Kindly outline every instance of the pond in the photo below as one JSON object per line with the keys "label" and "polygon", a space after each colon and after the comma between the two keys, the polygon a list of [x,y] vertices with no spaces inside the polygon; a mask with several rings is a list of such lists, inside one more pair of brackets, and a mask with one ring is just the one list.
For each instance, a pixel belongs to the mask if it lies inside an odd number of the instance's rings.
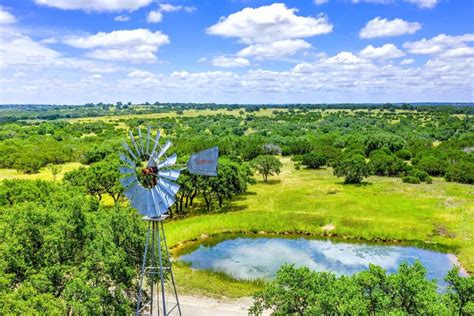
{"label": "pond", "polygon": [[360,271],[367,269],[370,263],[381,266],[389,272],[395,272],[401,262],[405,261],[409,263],[419,260],[426,268],[429,279],[437,279],[441,289],[445,286],[444,278],[448,270],[452,268],[452,255],[413,247],[336,242],[327,240],[271,238],[246,238],[241,237],[222,241],[212,246],[200,245],[198,249],[179,258],[181,260],[190,264],[192,268],[223,272],[237,279],[248,280],[259,278],[271,278],[275,276],[279,267],[285,263],[290,263],[296,266],[306,266],[315,271],[321,271],[332,272],[338,275],[351,275]]}

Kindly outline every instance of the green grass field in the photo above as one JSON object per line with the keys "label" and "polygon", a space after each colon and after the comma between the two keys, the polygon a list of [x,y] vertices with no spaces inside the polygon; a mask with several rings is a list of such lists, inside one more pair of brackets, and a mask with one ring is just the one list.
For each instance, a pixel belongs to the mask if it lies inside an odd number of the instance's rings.
{"label": "green grass field", "polygon": [[[0,169],[0,181],[6,179],[16,179],[39,180],[54,180],[53,176],[50,169],[47,167],[45,167],[40,169],[39,173],[31,174],[27,174],[20,172],[15,169]],[[56,180],[61,180],[65,173],[78,168],[83,164],[76,162],[71,162],[59,165],[61,167],[61,171],[56,175]]]}
{"label": "green grass field", "polygon": [[[401,178],[369,177],[360,185],[343,185],[342,180],[333,176],[331,169],[311,170],[295,170],[291,161],[286,158],[282,158],[284,166],[281,175],[271,178],[270,183],[260,182],[250,187],[248,194],[235,200],[232,207],[235,211],[209,215],[196,216],[166,223],[168,241],[173,247],[173,253],[177,254],[191,240],[205,241],[212,235],[226,232],[259,233],[308,233],[312,235],[330,235],[355,240],[405,242],[428,248],[443,249],[456,253],[464,267],[470,272],[474,272],[474,246],[473,242],[474,230],[473,219],[474,213],[473,186],[446,182],[442,179],[435,178],[432,184],[421,184],[417,185],[402,183]],[[186,290],[217,296],[224,294],[228,296],[237,296],[248,295],[259,288],[259,283],[229,281],[228,277],[207,272],[195,271],[179,263],[176,268],[178,284]],[[332,227],[330,232],[324,230]]]}

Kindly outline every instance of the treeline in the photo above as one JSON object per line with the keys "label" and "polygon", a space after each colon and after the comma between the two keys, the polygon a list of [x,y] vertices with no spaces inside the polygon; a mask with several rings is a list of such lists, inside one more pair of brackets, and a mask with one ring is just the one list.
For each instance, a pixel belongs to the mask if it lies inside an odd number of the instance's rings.
{"label": "treeline", "polygon": [[403,262],[399,267],[397,272],[389,274],[381,267],[370,265],[368,270],[360,272],[352,276],[337,276],[332,273],[324,272],[314,272],[305,267],[297,268],[292,265],[285,265],[280,268],[275,279],[262,291],[254,294],[254,303],[249,310],[249,315],[262,315],[263,311],[268,310],[274,315],[472,315],[474,311],[474,277],[459,277],[458,268],[451,269],[445,278],[448,285],[445,292],[438,292],[436,281],[427,280],[427,270],[418,261],[411,265]]}
{"label": "treeline", "polygon": [[369,103],[309,104],[300,103],[294,104],[227,104],[205,103],[176,103],[146,102],[142,104],[132,104],[132,102],[123,102],[119,101],[115,103],[89,103],[82,105],[0,105],[0,123],[9,123],[24,120],[51,120],[86,117],[97,117],[109,115],[143,114],[167,112],[171,111],[198,110],[206,109],[215,110],[221,109],[234,110],[243,110],[246,112],[256,112],[266,109],[274,109],[297,110],[305,111],[312,110],[356,110],[360,109],[371,110],[386,110],[390,111],[403,110],[407,110],[421,112],[434,112],[452,114],[474,114],[474,104],[469,103]]}

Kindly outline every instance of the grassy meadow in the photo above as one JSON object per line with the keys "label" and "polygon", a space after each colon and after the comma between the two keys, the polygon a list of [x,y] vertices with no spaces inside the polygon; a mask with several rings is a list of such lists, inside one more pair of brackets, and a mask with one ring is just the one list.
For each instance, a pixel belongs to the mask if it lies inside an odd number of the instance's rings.
{"label": "grassy meadow", "polygon": [[[257,184],[250,186],[249,191],[244,197],[237,198],[227,212],[205,215],[170,221],[165,224],[169,244],[174,247],[172,251],[177,255],[189,240],[205,241],[210,239],[211,235],[223,233],[292,233],[334,237],[351,240],[399,242],[452,252],[456,254],[465,269],[472,273],[474,269],[474,226],[472,222],[474,214],[473,186],[446,182],[440,178],[434,178],[433,184],[405,184],[399,178],[377,177],[370,177],[359,185],[344,185],[341,180],[333,176],[331,169],[310,170],[304,169],[296,170],[289,158],[282,158],[283,170],[279,176],[271,177],[268,183],[259,180]],[[203,271],[194,271],[182,263],[177,263],[176,270],[178,284],[185,290],[217,296],[222,295],[224,286],[226,296],[247,296],[261,286],[261,282],[238,282],[220,274]]]}

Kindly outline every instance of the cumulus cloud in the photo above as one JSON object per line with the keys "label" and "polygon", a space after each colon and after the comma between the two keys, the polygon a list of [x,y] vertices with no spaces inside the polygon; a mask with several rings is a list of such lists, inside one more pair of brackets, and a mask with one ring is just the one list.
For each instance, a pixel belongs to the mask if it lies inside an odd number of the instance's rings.
{"label": "cumulus cloud", "polygon": [[383,19],[379,17],[377,17],[369,21],[365,27],[360,30],[359,36],[360,38],[367,39],[381,37],[389,37],[398,36],[406,34],[413,34],[417,31],[421,29],[421,24],[417,22],[408,22],[399,18],[392,20]]}
{"label": "cumulus cloud", "polygon": [[402,46],[406,49],[411,53],[416,54],[433,54],[442,52],[449,48],[453,48],[462,47],[466,46],[466,43],[474,41],[474,34],[467,34],[456,36],[451,36],[444,34],[440,34],[430,39],[423,38],[422,40],[411,42],[405,42]]}
{"label": "cumulus cloud", "polygon": [[6,31],[0,31],[0,47],[2,47],[2,52],[1,57],[2,61],[5,65],[14,64],[49,64],[62,55],[60,53],[41,44],[33,40],[28,36],[19,33]]}
{"label": "cumulus cloud", "polygon": [[51,38],[46,38],[41,40],[40,42],[44,44],[55,44],[59,42],[55,37],[49,37]]}
{"label": "cumulus cloud", "polygon": [[175,12],[183,10],[184,11],[190,13],[194,12],[197,9],[194,7],[190,6],[186,6],[178,5],[176,6],[171,4],[165,3],[161,3],[159,6],[160,11],[165,12]]}
{"label": "cumulus cloud", "polygon": [[409,65],[413,63],[414,63],[414,59],[410,59],[412,58],[408,59],[403,59],[400,63],[400,65]]}
{"label": "cumulus cloud", "polygon": [[7,11],[2,7],[0,5],[0,24],[9,24],[16,23],[16,19],[14,15]]}
{"label": "cumulus cloud", "polygon": [[313,3],[316,5],[322,5],[328,2],[328,0],[313,0]]}
{"label": "cumulus cloud", "polygon": [[233,37],[238,38],[240,42],[248,45],[237,53],[238,56],[249,57],[251,56],[259,59],[270,58],[280,58],[292,55],[300,51],[311,48],[310,44],[302,39],[305,38],[332,32],[333,27],[326,16],[322,14],[316,17],[297,15],[298,9],[287,8],[285,4],[281,3],[275,3],[270,5],[256,8],[247,8],[220,19],[219,22],[207,28],[206,32],[211,35],[215,35],[225,37]]}
{"label": "cumulus cloud", "polygon": [[221,67],[229,68],[234,67],[245,67],[250,65],[250,63],[247,59],[242,57],[223,56],[219,56],[212,59],[212,63],[214,66]]}
{"label": "cumulus cloud", "polygon": [[100,0],[35,0],[36,4],[67,10],[73,10],[96,11],[122,11],[124,10],[133,11],[146,6],[152,2],[152,0],[106,0],[108,1]]}
{"label": "cumulus cloud", "polygon": [[147,16],[147,22],[152,23],[158,23],[162,21],[163,16],[161,12],[159,11],[150,11]]}
{"label": "cumulus cloud", "polygon": [[386,44],[380,47],[375,47],[371,45],[368,45],[367,47],[360,51],[359,55],[364,58],[375,59],[390,59],[397,58],[405,56],[405,53],[398,49],[395,45],[390,43],[391,44]]}
{"label": "cumulus cloud", "polygon": [[147,29],[137,29],[133,30],[119,30],[108,33],[102,32],[92,35],[81,37],[73,37],[67,38],[64,42],[69,45],[77,48],[88,49],[95,49],[86,55],[92,58],[107,60],[119,60],[137,62],[152,62],[157,60],[156,53],[161,46],[169,43],[169,37],[159,31],[153,32]]}
{"label": "cumulus cloud", "polygon": [[437,5],[439,1],[437,0],[405,0],[406,2],[414,4],[421,8],[433,8]]}
{"label": "cumulus cloud", "polygon": [[302,50],[308,49],[312,46],[307,42],[300,39],[296,39],[292,40],[291,39],[287,40],[283,40],[270,43],[258,44],[251,45],[244,48],[237,53],[238,56],[246,57],[253,56],[260,58],[278,58],[293,55]]}
{"label": "cumulus cloud", "polygon": [[303,38],[332,32],[333,26],[325,15],[321,15],[317,17],[306,17],[296,15],[297,9],[288,9],[285,4],[279,3],[274,4],[257,8],[246,8],[240,11],[221,18],[219,22],[206,29],[208,34],[226,37],[237,37],[242,42],[246,44],[263,43],[269,43],[280,40]]}
{"label": "cumulus cloud", "polygon": [[[439,0],[403,0],[403,2],[410,3],[415,5],[421,8],[433,8],[438,4]],[[385,4],[385,5],[394,3],[397,1],[395,0],[353,0],[350,2],[355,3],[366,3],[381,4]]]}
{"label": "cumulus cloud", "polygon": [[114,19],[115,21],[122,22],[126,22],[130,20],[130,17],[126,15],[118,15],[120,16],[116,16]]}

